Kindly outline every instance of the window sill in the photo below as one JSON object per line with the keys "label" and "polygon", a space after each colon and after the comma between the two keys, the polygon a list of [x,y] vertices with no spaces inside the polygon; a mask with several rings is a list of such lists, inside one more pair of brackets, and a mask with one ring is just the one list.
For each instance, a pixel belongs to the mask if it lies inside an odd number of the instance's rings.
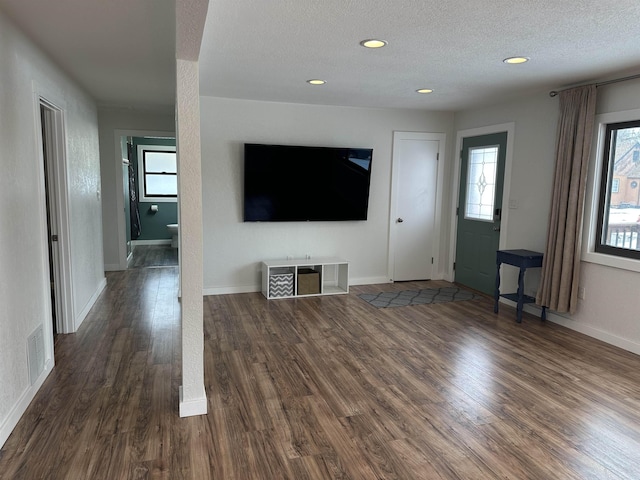
{"label": "window sill", "polygon": [[177,203],[177,198],[175,197],[171,198],[163,197],[142,197],[139,199],[139,203]]}
{"label": "window sill", "polygon": [[581,261],[592,263],[635,272],[640,272],[640,260],[621,257],[599,253],[593,252],[583,252],[581,259]]}

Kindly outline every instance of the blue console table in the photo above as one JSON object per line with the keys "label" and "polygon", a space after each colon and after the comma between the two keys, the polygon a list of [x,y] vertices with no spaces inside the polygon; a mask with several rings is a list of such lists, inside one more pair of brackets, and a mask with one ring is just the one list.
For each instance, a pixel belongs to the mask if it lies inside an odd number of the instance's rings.
{"label": "blue console table", "polygon": [[[517,303],[517,322],[521,324],[523,307],[524,303],[531,303],[535,302],[535,298],[524,294],[524,278],[527,268],[542,267],[543,253],[520,249],[515,250],[498,250],[496,258],[497,268],[495,287],[495,295],[494,312],[498,313],[499,298],[502,297],[506,298]],[[517,293],[500,294],[500,267],[502,262],[519,268],[518,286]],[[546,307],[542,307],[541,319],[546,321]]]}

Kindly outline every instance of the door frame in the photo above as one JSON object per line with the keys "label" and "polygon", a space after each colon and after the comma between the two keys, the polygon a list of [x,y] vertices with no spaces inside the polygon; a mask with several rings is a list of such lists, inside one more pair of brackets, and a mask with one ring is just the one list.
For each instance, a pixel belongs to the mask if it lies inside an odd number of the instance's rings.
{"label": "door frame", "polygon": [[[115,172],[116,204],[116,213],[117,223],[116,227],[118,246],[118,266],[117,270],[127,270],[129,258],[128,260],[126,245],[126,229],[125,222],[129,220],[125,218],[124,201],[123,175],[122,168],[123,161],[121,149],[121,137],[146,137],[177,138],[175,132],[147,130],[119,129],[114,130],[115,160],[114,164]],[[112,267],[108,270],[114,270]]]}
{"label": "door frame", "polygon": [[456,258],[457,236],[457,215],[461,169],[462,157],[462,145],[465,138],[503,132],[507,132],[507,143],[504,174],[501,225],[499,243],[499,248],[503,250],[506,246],[507,231],[509,214],[509,205],[511,174],[514,144],[515,122],[511,122],[457,131],[456,142],[454,169],[452,178],[451,213],[451,224],[449,258],[445,272],[445,279],[454,282],[455,273],[453,267]]}
{"label": "door frame", "polygon": [[[45,271],[47,275],[46,284],[50,285],[49,238],[47,223],[45,176],[44,164],[46,160],[49,180],[50,215],[55,218],[51,221],[56,225],[58,237],[56,254],[52,260],[54,269],[56,305],[56,331],[63,334],[75,332],[75,317],[73,296],[70,218],[67,175],[65,119],[64,110],[34,90],[34,108],[36,116],[36,136],[39,165],[40,185],[41,232],[42,244],[44,251],[43,258],[47,260]],[[41,116],[41,107],[45,107],[50,124],[46,125],[47,135],[43,137],[43,128]],[[53,319],[51,318],[45,326],[47,335],[53,338]],[[45,140],[48,144],[50,156],[45,159],[43,147]],[[51,304],[49,310],[53,313]]]}
{"label": "door frame", "polygon": [[434,241],[432,254],[434,259],[432,280],[438,280],[443,278],[443,274],[440,269],[440,252],[442,216],[444,177],[443,161],[446,157],[446,133],[439,133],[393,131],[391,167],[390,204],[388,229],[389,233],[388,262],[387,278],[393,282],[395,261],[395,251],[397,244],[395,229],[391,227],[397,217],[397,197],[399,177],[398,167],[399,145],[399,140],[411,140],[438,141],[438,146],[435,217],[434,222]]}

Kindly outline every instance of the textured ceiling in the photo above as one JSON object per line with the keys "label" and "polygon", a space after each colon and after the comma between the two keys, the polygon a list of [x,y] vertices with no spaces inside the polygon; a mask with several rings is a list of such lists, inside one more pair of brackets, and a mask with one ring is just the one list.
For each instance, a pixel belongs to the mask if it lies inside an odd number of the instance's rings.
{"label": "textured ceiling", "polygon": [[[438,110],[458,110],[513,98],[526,93],[640,72],[640,0],[492,0],[483,2],[459,0],[210,0],[200,57],[201,91],[204,95],[288,102],[379,107],[402,107]],[[140,107],[172,107],[175,97],[175,0],[0,0],[0,8],[28,35],[101,104]],[[368,50],[358,46],[361,39],[379,37],[390,43],[385,49]],[[514,54],[532,57],[529,63],[517,66],[505,65],[501,60]],[[323,78],[329,83],[318,88],[304,83],[311,78]],[[434,88],[433,95],[417,95],[414,90],[423,87]]]}
{"label": "textured ceiling", "polygon": [[[640,68],[640,39],[639,34],[640,2],[636,0],[532,0],[524,1],[502,0],[481,1],[463,0],[332,0],[314,1],[292,0],[217,0],[210,3],[200,60],[201,92],[205,95],[275,101],[381,107],[400,107],[453,110],[483,105],[525,93],[598,79]],[[358,45],[360,41],[371,37],[385,39],[390,45],[380,50],[368,50]],[[503,64],[503,58],[521,54],[532,58],[529,63],[516,66]],[[305,79],[323,78],[328,84],[318,87],[308,86]],[[417,95],[414,90],[424,87],[435,89],[431,95]]]}

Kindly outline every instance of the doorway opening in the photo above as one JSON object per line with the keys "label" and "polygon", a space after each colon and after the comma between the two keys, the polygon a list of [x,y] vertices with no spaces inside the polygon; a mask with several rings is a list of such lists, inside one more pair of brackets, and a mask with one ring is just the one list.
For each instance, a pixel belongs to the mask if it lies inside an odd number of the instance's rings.
{"label": "doorway opening", "polygon": [[49,164],[52,162],[51,127],[51,119],[52,111],[41,103],[40,106],[40,115],[42,135],[42,143],[45,193],[45,203],[48,241],[50,290],[52,317],[52,326],[54,335],[58,334],[58,329],[57,322],[63,318],[59,311],[60,307],[59,296],[59,259],[57,253],[57,243],[59,238],[57,231],[57,219],[53,214],[55,211],[55,196],[52,191],[55,185],[52,181],[53,171],[52,165]]}
{"label": "doorway opening", "polygon": [[178,174],[161,162],[162,168],[145,176],[145,170],[140,168],[143,153],[149,150],[159,153],[173,151],[175,157],[176,145],[175,133],[170,132],[131,130],[115,130],[115,146],[117,229],[117,243],[118,263],[105,262],[106,270],[123,270],[138,266],[134,257],[134,247],[143,246],[141,250],[159,250],[166,245],[171,245],[172,236],[167,226],[173,224],[178,224],[178,197],[161,196],[157,198],[145,198],[146,184],[150,178],[155,181],[159,178],[165,179]]}
{"label": "doorway opening", "polygon": [[40,126],[40,143],[44,190],[44,207],[49,267],[49,275],[51,302],[52,328],[53,334],[75,332],[71,283],[71,258],[69,241],[70,237],[66,174],[64,119],[62,110],[42,97],[38,97],[37,104]]}
{"label": "doorway opening", "polygon": [[513,147],[514,124],[509,123],[458,132],[456,152],[460,152],[455,166],[452,203],[453,207],[453,216],[451,224],[451,261],[449,265],[449,280],[487,294],[493,294],[495,287],[496,261],[496,251],[503,248],[506,242],[505,234],[508,217],[509,184]]}

